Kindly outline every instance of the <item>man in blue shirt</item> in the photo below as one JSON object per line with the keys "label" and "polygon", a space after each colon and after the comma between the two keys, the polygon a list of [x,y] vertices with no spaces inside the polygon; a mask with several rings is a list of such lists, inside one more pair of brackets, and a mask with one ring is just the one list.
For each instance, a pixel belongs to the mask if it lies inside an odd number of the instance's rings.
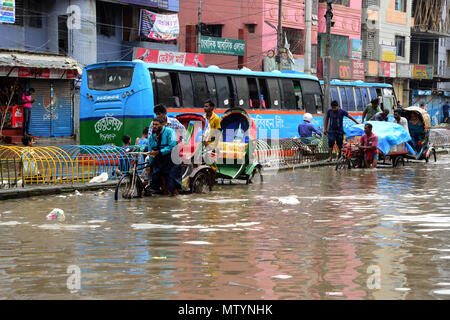
{"label": "man in blue shirt", "polygon": [[[172,150],[177,144],[177,136],[174,130],[164,126],[166,120],[161,117],[158,117],[152,121],[152,133],[149,137],[148,145],[148,149],[150,152],[149,161],[152,168],[152,179],[150,187],[153,191],[158,191],[162,186],[164,194],[170,192],[171,195],[178,195],[178,190],[181,186],[181,180],[182,178],[180,165],[175,165],[172,160],[171,156]],[[165,185],[167,185],[167,190],[165,190]]]}
{"label": "man in blue shirt", "polygon": [[[336,143],[339,149],[339,157],[340,155],[343,144],[344,129],[343,128],[343,120],[344,116],[346,116],[357,124],[360,123],[354,118],[346,111],[339,108],[339,105],[337,101],[332,101],[331,106],[324,118],[324,134],[328,135],[329,147],[329,157],[328,162],[331,162],[333,158],[332,151],[333,153],[333,148]],[[327,125],[329,121],[329,126]]]}
{"label": "man in blue shirt", "polygon": [[446,102],[443,106],[443,112],[444,118],[443,122],[446,123],[448,123],[449,117],[449,105],[447,100]]}
{"label": "man in blue shirt", "polygon": [[311,123],[312,119],[312,115],[310,113],[306,113],[303,118],[304,122],[299,124],[298,129],[299,134],[300,138],[311,138],[314,131],[317,135],[321,135],[322,133],[314,127],[315,126]]}

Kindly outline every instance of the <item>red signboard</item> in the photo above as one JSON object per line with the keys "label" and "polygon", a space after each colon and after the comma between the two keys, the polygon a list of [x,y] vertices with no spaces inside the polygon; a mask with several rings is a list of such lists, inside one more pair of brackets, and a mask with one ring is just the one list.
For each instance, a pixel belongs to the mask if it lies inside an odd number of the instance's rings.
{"label": "red signboard", "polygon": [[197,54],[180,52],[175,52],[159,50],[148,49],[142,48],[136,48],[135,52],[135,58],[149,63],[153,63],[171,65],[177,63],[181,64],[185,66],[193,66],[195,67],[200,66],[204,66],[205,56],[201,54]]}
{"label": "red signboard", "polygon": [[18,77],[21,77],[30,78],[34,77],[34,74],[32,69],[30,68],[19,68],[18,73]]}
{"label": "red signboard", "polygon": [[365,79],[365,65],[364,60],[352,60],[352,79],[355,80],[360,80],[364,81]]}

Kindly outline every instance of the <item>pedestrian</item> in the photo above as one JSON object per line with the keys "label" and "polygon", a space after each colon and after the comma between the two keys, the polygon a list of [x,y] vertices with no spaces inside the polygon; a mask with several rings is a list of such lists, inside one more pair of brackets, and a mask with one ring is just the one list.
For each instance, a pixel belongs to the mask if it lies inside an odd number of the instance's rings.
{"label": "pedestrian", "polygon": [[[149,127],[145,127],[142,132],[142,134],[141,138],[136,138],[135,146],[146,146],[148,145]],[[144,151],[145,153],[145,150]]]}
{"label": "pedestrian", "polygon": [[21,170],[23,178],[27,177],[30,178],[39,175],[39,171],[37,165],[37,159],[36,161],[37,155],[33,149],[34,142],[34,138],[28,135],[22,136],[22,143],[27,148],[23,148],[21,152],[21,156],[22,170]]}
{"label": "pedestrian", "polygon": [[[339,157],[343,144],[343,138],[344,134],[343,121],[344,116],[346,116],[357,124],[360,123],[354,118],[345,110],[341,109],[337,101],[331,101],[331,109],[328,110],[324,118],[324,135],[328,135],[329,149],[329,157],[328,162],[331,162],[333,158],[332,151],[333,153],[333,148],[336,142],[339,149]],[[329,120],[329,127],[328,124],[328,119]]]}
{"label": "pedestrian", "polygon": [[172,161],[171,154],[174,147],[178,144],[176,134],[174,130],[164,125],[165,119],[161,117],[157,117],[152,123],[153,128],[152,133],[149,137],[148,149],[150,152],[149,163],[152,168],[152,178],[150,188],[153,192],[158,192],[162,186],[164,194],[178,195],[178,190],[181,186],[182,175],[181,174],[181,166],[176,164]]}
{"label": "pedestrian", "polygon": [[394,118],[393,123],[395,123],[401,125],[408,133],[409,134],[408,122],[406,118],[405,117],[401,117],[401,111],[398,109],[397,108],[394,112]]}
{"label": "pedestrian", "polygon": [[378,152],[377,148],[378,144],[378,138],[372,131],[373,125],[367,122],[364,127],[365,134],[361,137],[359,148],[364,152],[364,159],[366,168],[376,168],[379,157],[378,156]]}
{"label": "pedestrian", "polygon": [[[154,112],[156,116],[161,118],[165,120],[165,124],[164,122],[165,127],[173,129],[176,133],[179,138],[179,142],[181,142],[185,140],[186,134],[186,129],[176,118],[170,117],[167,116],[167,108],[162,104],[158,104],[154,106]],[[153,132],[153,127],[151,123],[150,125],[148,135],[151,136]]]}
{"label": "pedestrian", "polygon": [[447,100],[446,102],[443,106],[443,123],[450,123],[449,120],[449,105]]}
{"label": "pedestrian", "polygon": [[22,94],[21,99],[22,104],[23,108],[23,135],[30,135],[30,129],[29,131],[31,120],[31,114],[32,104],[36,101],[32,96],[35,92],[35,88],[30,88],[30,89]]}
{"label": "pedestrian", "polygon": [[320,136],[323,134],[317,129],[315,127],[311,122],[313,118],[311,114],[310,113],[306,113],[303,118],[304,122],[299,124],[298,129],[299,134],[300,138],[310,138],[313,136],[313,132]]}
{"label": "pedestrian", "polygon": [[374,115],[370,120],[371,121],[384,121],[388,122],[389,110],[387,109],[385,109],[381,112],[379,112]]}
{"label": "pedestrian", "polygon": [[376,99],[374,99],[368,104],[363,112],[362,118],[362,122],[363,124],[365,119],[369,120],[377,113],[382,111],[379,105],[379,101],[377,97]]}
{"label": "pedestrian", "polygon": [[421,109],[425,109],[425,104],[423,103],[421,103],[420,106]]}
{"label": "pedestrian", "polygon": [[397,102],[397,108],[395,109],[402,110],[403,109],[403,105],[402,107],[401,103],[399,99]]}

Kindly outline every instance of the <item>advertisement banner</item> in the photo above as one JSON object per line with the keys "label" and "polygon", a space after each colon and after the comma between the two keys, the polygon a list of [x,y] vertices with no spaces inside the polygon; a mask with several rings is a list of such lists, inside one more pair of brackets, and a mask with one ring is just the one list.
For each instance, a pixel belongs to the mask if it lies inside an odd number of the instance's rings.
{"label": "advertisement banner", "polygon": [[379,68],[379,64],[378,61],[369,61],[371,60],[367,61],[367,75],[370,76],[374,76],[374,77],[378,76],[379,71],[378,66]]}
{"label": "advertisement banner", "polygon": [[365,64],[363,60],[352,60],[352,79],[355,80],[360,80],[364,81],[365,79]]}
{"label": "advertisement banner", "polygon": [[162,64],[171,65],[177,63],[179,63],[185,66],[190,66],[197,67],[205,65],[205,56],[201,54],[179,52],[175,52],[159,50],[140,48],[135,48],[134,59],[138,59],[148,63]]}
{"label": "advertisement banner", "polygon": [[393,78],[397,77],[396,64],[397,63],[382,62],[381,61],[380,76],[384,77],[388,77]]}
{"label": "advertisement banner", "polygon": [[342,59],[331,59],[331,77],[336,79],[351,80],[352,78],[352,63],[350,60]]}
{"label": "advertisement banner", "polygon": [[413,78],[416,79],[433,79],[433,77],[434,67],[429,65],[414,65],[413,70]]}
{"label": "advertisement banner", "polygon": [[394,46],[381,45],[381,53],[382,61],[391,62],[396,62],[396,47]]}
{"label": "advertisement banner", "polygon": [[15,0],[0,0],[0,23],[15,23]]}
{"label": "advertisement banner", "polygon": [[213,37],[209,37],[201,36],[201,48],[200,52],[202,53],[219,54],[226,55],[245,56],[246,44],[244,40],[230,39],[221,38]]}
{"label": "advertisement banner", "polygon": [[350,55],[352,59],[362,59],[362,40],[355,39],[351,39],[350,44]]}
{"label": "advertisement banner", "polygon": [[412,76],[411,65],[409,64],[397,64],[397,77],[400,78],[411,78]]}
{"label": "advertisement banner", "polygon": [[171,14],[167,15],[157,14],[141,8],[140,34],[150,39],[165,41],[176,40],[178,36],[179,32],[179,25],[178,14]]}

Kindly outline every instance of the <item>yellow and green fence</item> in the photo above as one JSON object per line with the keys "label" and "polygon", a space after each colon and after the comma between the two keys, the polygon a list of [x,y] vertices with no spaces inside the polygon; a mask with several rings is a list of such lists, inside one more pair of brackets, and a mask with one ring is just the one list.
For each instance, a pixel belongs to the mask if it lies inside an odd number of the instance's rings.
{"label": "yellow and green fence", "polygon": [[88,182],[94,177],[106,172],[108,175],[109,179],[117,179],[121,173],[128,171],[130,164],[131,157],[122,148],[114,146],[89,146],[77,145],[75,146],[70,146],[54,147],[55,146],[38,147],[0,146],[0,188],[10,188],[21,187],[31,185],[75,183],[81,183]]}

